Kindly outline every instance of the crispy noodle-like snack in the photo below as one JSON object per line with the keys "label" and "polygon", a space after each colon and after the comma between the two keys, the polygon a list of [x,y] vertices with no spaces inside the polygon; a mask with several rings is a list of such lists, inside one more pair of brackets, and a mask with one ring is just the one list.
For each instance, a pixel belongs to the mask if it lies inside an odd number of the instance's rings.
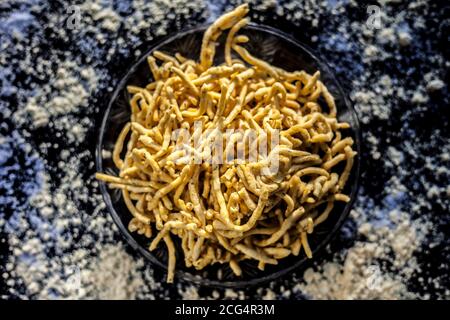
{"label": "crispy noodle-like snack", "polygon": [[[248,23],[248,5],[242,5],[218,19],[206,31],[203,38],[199,63],[178,54],[173,57],[161,52],[155,52],[147,59],[154,80],[144,88],[129,85],[131,118],[120,133],[113,151],[113,161],[120,172],[117,177],[100,173],[96,174],[97,179],[107,182],[111,188],[121,188],[125,204],[133,217],[128,226],[129,230],[151,238],[155,229],[157,233],[152,239],[149,250],[154,250],[163,240],[169,252],[167,282],[173,282],[176,260],[173,236],[180,238],[186,266],[200,270],[213,263],[227,263],[238,277],[243,273],[238,263],[245,259],[255,259],[260,269],[292,254],[296,256],[303,250],[308,259],[313,256],[307,239],[317,225],[326,220],[337,201],[349,202],[349,197],[341,193],[350,174],[356,152],[352,150],[353,141],[351,137],[342,138],[341,130],[351,127],[337,120],[334,98],[319,79],[320,72],[311,75],[303,71],[287,72],[251,55],[242,45],[249,40],[238,32]],[[185,151],[190,148],[195,157],[207,160],[214,130],[224,131],[230,129],[252,129],[256,136],[234,132],[223,144],[224,155],[228,156],[240,144],[246,141],[254,142],[279,131],[279,144],[271,149],[268,157],[259,156],[247,163],[235,161],[216,164],[210,161],[178,161],[188,156]],[[216,42],[224,30],[230,30],[225,45],[225,64],[213,66]],[[190,141],[184,141],[185,149],[176,148],[184,138],[173,139],[172,135],[177,128],[187,130],[193,139],[203,136],[199,148],[188,147]],[[274,155],[278,155],[280,164],[276,173],[262,174],[268,165],[268,160]],[[232,57],[232,49],[237,53],[238,59]],[[325,101],[327,111],[319,101]]]}

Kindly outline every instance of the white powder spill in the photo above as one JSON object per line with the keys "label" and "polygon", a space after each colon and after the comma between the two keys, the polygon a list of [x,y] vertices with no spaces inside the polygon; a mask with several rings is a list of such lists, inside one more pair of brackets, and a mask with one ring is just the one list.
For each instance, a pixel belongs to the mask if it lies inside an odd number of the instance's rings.
{"label": "white powder spill", "polygon": [[373,29],[368,23],[366,7],[355,1],[339,1],[251,0],[251,19],[287,30],[326,58],[348,92],[362,124],[364,149],[360,156],[364,166],[360,191],[350,215],[342,230],[320,259],[309,268],[263,286],[242,290],[202,288],[181,282],[174,286],[164,284],[165,275],[126,245],[108,213],[95,180],[94,149],[98,127],[110,93],[131,64],[158,38],[213,19],[241,1],[168,0],[146,1],[142,0],[110,1],[97,0],[80,5],[78,23],[73,30],[66,25],[73,12],[45,2],[24,4],[18,9],[4,9],[0,15],[0,189],[0,298],[47,299],[243,299],[249,298],[274,299],[377,299],[450,298],[449,283],[448,216],[450,197],[450,169],[449,120],[441,116],[448,107],[448,93],[444,69],[449,67],[443,56],[445,48],[440,48],[440,11],[432,1],[378,1],[381,11],[381,29]]}

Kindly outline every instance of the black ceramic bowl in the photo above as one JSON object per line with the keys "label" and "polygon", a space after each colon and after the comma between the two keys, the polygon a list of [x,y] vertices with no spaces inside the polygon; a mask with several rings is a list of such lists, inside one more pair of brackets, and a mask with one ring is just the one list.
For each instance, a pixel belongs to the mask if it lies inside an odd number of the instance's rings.
{"label": "black ceramic bowl", "polygon": [[[321,79],[335,98],[338,111],[338,119],[351,123],[351,129],[345,132],[355,140],[355,148],[358,153],[351,174],[344,192],[350,196],[351,202],[344,204],[338,203],[326,221],[318,226],[308,238],[315,257],[332,239],[349,213],[358,188],[360,139],[359,123],[355,112],[330,69],[320,58],[303,45],[278,30],[260,25],[251,24],[240,31],[249,37],[250,41],[246,46],[252,54],[274,65],[290,71],[297,70],[304,70],[312,74],[319,69],[321,73]],[[129,120],[130,110],[128,101],[130,97],[126,89],[127,85],[144,86],[152,80],[146,57],[156,49],[172,54],[179,52],[184,56],[198,60],[202,38],[206,25],[169,37],[153,46],[149,50],[137,63],[133,65],[118,85],[112,96],[101,125],[96,153],[97,171],[112,174],[118,173],[111,159],[102,157],[102,150],[112,151],[114,144],[123,125]],[[185,267],[181,249],[177,253],[176,278],[208,286],[231,287],[238,288],[257,284],[278,278],[293,270],[306,267],[308,260],[302,252],[298,257],[290,256],[279,261],[278,266],[267,265],[264,271],[257,269],[257,262],[248,259],[240,263],[243,273],[241,277],[236,277],[227,265],[215,264],[200,271]],[[109,211],[128,243],[152,263],[167,270],[167,252],[165,246],[161,245],[153,252],[148,251],[150,240],[135,233],[130,233],[127,228],[131,215],[124,204],[120,191],[108,188],[105,183],[100,183],[100,188]],[[216,50],[215,64],[223,63],[223,45]]]}

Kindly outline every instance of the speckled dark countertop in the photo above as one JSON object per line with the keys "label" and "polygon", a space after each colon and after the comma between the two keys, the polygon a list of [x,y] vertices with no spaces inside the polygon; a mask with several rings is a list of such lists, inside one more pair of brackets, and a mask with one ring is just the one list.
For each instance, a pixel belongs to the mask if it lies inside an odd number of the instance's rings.
{"label": "speckled dark countertop", "polygon": [[[97,1],[99,8],[110,7],[113,14],[84,6],[81,10],[81,28],[67,29],[67,20],[76,1],[5,0],[0,3],[0,219],[0,296],[4,298],[57,298],[71,295],[58,287],[58,283],[44,287],[45,272],[65,272],[63,267],[50,265],[34,279],[25,278],[19,266],[21,258],[31,265],[47,260],[64,265],[63,255],[87,248],[78,268],[94,269],[89,260],[96,259],[102,249],[88,249],[94,245],[124,243],[112,223],[98,196],[94,202],[80,195],[100,195],[97,186],[92,179],[95,169],[92,165],[97,131],[111,90],[148,45],[162,36],[206,21],[236,3],[192,1],[156,1],[154,5],[163,12],[164,24],[151,5],[140,15],[130,1]],[[375,3],[383,12],[382,28],[371,33],[364,26],[368,18],[367,6],[372,2],[330,1],[318,10],[313,1],[279,1],[252,1],[252,19],[281,29],[311,47],[330,63],[345,90],[349,93],[361,120],[363,137],[361,189],[355,207],[364,221],[374,226],[384,223],[387,214],[395,210],[406,214],[420,240],[411,256],[416,263],[411,272],[398,278],[404,287],[400,293],[389,298],[409,297],[405,292],[420,298],[449,298],[450,224],[449,94],[449,7],[444,5],[445,1],[379,1],[386,4]],[[70,73],[89,93],[85,101],[72,103],[86,106],[73,109],[50,116],[43,126],[35,127],[29,120],[29,98],[39,96],[36,105],[52,108],[45,102],[66,89],[53,82],[62,61],[73,61]],[[357,215],[352,215],[329,249],[317,262],[318,268],[329,261],[342,264],[349,249],[368,242]],[[141,274],[145,288],[131,298],[167,297],[180,298],[184,288],[165,284],[163,271],[144,264],[134,266]],[[271,297],[275,298],[336,297],[331,295],[316,296],[313,289],[291,290],[303,275],[300,271],[296,276],[290,275],[270,285],[274,294],[269,296],[263,288],[251,288],[241,292],[241,297]],[[47,182],[49,194],[64,192],[80,221],[65,220],[66,225],[58,226],[60,208],[53,198],[45,205],[54,211],[50,218],[42,214],[42,207],[30,201]],[[380,257],[369,263],[377,266],[383,274],[401,274],[402,266],[396,265],[395,260]],[[45,240],[39,250],[17,251],[21,241],[28,241],[34,237]],[[84,185],[62,188],[59,184],[69,182],[66,166],[75,169],[74,181],[85,181]],[[200,288],[196,294],[200,297],[221,297],[230,294],[220,290],[213,294],[209,288]],[[90,282],[87,297],[102,297],[101,288]],[[81,142],[66,132],[78,122],[82,135]],[[92,221],[93,214],[106,218],[98,229],[87,227]],[[365,101],[364,93],[370,91],[381,98],[374,103]],[[97,78],[95,85],[89,83],[89,72],[82,74],[83,69],[94,70]],[[138,259],[137,254],[123,244],[125,256]],[[152,18],[152,24],[132,30],[140,21]],[[380,85],[385,74],[391,81]],[[102,228],[109,231],[104,234],[95,233]],[[41,232],[42,223],[51,226]],[[360,298],[366,296],[354,294],[347,297]],[[40,92],[51,87],[53,92]],[[67,278],[63,273],[58,281]],[[292,294],[282,295],[288,289]],[[71,256],[69,264],[76,260]]]}

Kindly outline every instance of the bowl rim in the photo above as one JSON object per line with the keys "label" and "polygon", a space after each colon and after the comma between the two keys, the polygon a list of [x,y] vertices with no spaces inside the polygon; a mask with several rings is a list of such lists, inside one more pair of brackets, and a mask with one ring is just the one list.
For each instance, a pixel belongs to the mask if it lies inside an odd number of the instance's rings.
{"label": "bowl rim", "polygon": [[[334,84],[342,99],[342,104],[346,106],[354,123],[352,127],[355,140],[355,148],[357,153],[352,170],[353,177],[349,194],[350,200],[343,209],[337,222],[326,236],[312,250],[315,259],[310,259],[303,257],[288,267],[254,279],[230,281],[223,281],[206,279],[182,270],[175,270],[176,281],[187,282],[207,287],[232,288],[236,289],[258,285],[281,278],[297,269],[311,265],[330,243],[342,226],[352,208],[359,189],[361,145],[361,128],[357,114],[354,108],[332,69],[322,57],[309,47],[292,36],[274,27],[250,22],[244,29],[249,30],[254,30],[268,33],[298,47],[318,63],[321,68],[320,72],[325,72]],[[107,107],[104,111],[103,117],[98,132],[95,151],[96,172],[103,172],[103,161],[102,150],[104,134],[110,112],[118,96],[138,67],[153,51],[162,47],[166,44],[193,33],[206,30],[209,24],[202,24],[174,34],[170,34],[159,40],[152,43],[149,48],[139,59],[134,62],[126,73],[116,85],[114,90],[109,99]],[[124,224],[113,205],[105,182],[99,180],[99,187],[109,212],[113,220],[123,237],[131,247],[152,263],[167,272],[167,265],[158,260],[148,249],[140,245]]]}

